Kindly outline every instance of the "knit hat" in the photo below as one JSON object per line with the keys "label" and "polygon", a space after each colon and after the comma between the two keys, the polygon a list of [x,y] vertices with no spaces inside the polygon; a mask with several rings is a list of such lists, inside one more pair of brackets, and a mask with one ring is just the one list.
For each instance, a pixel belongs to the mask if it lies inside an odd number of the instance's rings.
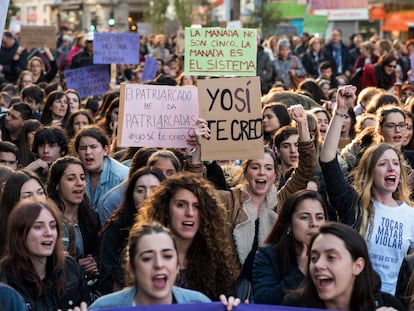
{"label": "knit hat", "polygon": [[71,45],[73,41],[73,38],[69,35],[64,35],[62,38],[63,41],[66,41],[70,43]]}
{"label": "knit hat", "polygon": [[87,33],[86,36],[86,41],[93,41],[94,39],[94,32],[91,32],[91,31]]}
{"label": "knit hat", "polygon": [[282,39],[278,41],[278,49],[280,49],[286,47],[290,48],[291,47],[290,43],[288,39]]}

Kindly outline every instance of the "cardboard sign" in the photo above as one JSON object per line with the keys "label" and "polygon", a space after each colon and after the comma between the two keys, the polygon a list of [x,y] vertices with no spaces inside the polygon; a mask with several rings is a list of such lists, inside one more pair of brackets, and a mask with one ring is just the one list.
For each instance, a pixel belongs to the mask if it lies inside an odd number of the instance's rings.
{"label": "cardboard sign", "polygon": [[187,140],[190,131],[192,131],[199,116],[198,105],[198,95],[197,88],[193,87],[183,87],[150,85],[123,83],[121,85],[120,100],[120,113],[118,131],[118,145],[124,147],[131,146],[162,147],[185,148],[189,147]]}
{"label": "cardboard sign", "polygon": [[185,47],[184,68],[186,75],[190,75],[221,76],[225,75],[246,76],[256,76],[257,38],[257,33],[256,29],[236,29],[214,28],[185,28]]}
{"label": "cardboard sign", "polygon": [[56,34],[56,26],[27,26],[21,25],[20,38],[21,36],[20,44],[25,47],[29,49],[34,48],[41,48],[45,46],[51,49],[56,49],[56,43],[57,39]]}
{"label": "cardboard sign", "polygon": [[[0,32],[2,36],[3,36],[6,19],[8,10],[9,2],[9,0],[5,0],[0,3]],[[0,48],[1,50],[1,45]]]}
{"label": "cardboard sign", "polygon": [[201,145],[202,159],[206,160],[258,159],[263,158],[264,148],[261,106],[261,100],[260,77],[240,77],[238,78],[228,78],[199,80],[198,83],[200,103],[200,117],[208,122],[211,133],[211,139],[207,140],[203,139]]}
{"label": "cardboard sign", "polygon": [[141,82],[150,81],[154,80],[155,79],[158,67],[158,61],[154,58],[148,55],[147,55],[145,59],[145,60],[142,77],[141,78]]}
{"label": "cardboard sign", "polygon": [[100,95],[105,93],[108,91],[110,82],[110,76],[109,67],[106,65],[96,65],[92,66],[84,67],[64,71],[64,76],[66,80],[67,88],[71,88],[77,90],[81,98],[84,98],[88,96]]}
{"label": "cardboard sign", "polygon": [[139,59],[140,39],[139,34],[131,33],[102,33],[96,32],[94,35],[94,64],[139,64]]}
{"label": "cardboard sign", "polygon": [[176,45],[176,55],[181,56],[185,55],[184,54],[185,44],[185,31],[183,30],[178,30],[177,33],[176,40],[177,38]]}

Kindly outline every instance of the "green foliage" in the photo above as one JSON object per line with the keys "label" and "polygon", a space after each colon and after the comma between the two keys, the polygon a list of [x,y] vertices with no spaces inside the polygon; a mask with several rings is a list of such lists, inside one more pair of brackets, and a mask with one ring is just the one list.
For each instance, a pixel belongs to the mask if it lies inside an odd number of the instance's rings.
{"label": "green foliage", "polygon": [[192,22],[192,16],[193,0],[174,0],[174,8],[175,6],[176,17],[182,28],[188,27],[191,26]]}
{"label": "green foliage", "polygon": [[163,27],[166,21],[166,11],[169,4],[169,0],[154,0],[153,3],[152,18],[152,22],[155,27],[155,32],[158,33],[164,33],[164,31]]}
{"label": "green foliage", "polygon": [[20,8],[15,5],[12,0],[11,0],[9,4],[9,6],[6,21],[5,29],[7,29],[9,28],[9,24],[11,20],[11,17],[15,16],[20,10]]}
{"label": "green foliage", "polygon": [[248,25],[244,25],[251,28],[256,27],[261,29],[263,38],[267,37],[276,33],[276,25],[280,22],[281,18],[281,14],[279,10],[275,9],[276,8],[270,4],[272,3],[264,3],[261,5],[255,5],[253,12],[252,10],[248,21]]}

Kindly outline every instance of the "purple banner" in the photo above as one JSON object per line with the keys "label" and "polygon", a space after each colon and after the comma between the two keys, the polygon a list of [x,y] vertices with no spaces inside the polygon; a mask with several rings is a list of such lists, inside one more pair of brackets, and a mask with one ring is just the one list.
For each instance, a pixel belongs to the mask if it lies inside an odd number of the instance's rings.
{"label": "purple banner", "polygon": [[[200,303],[182,304],[160,305],[143,306],[135,307],[124,307],[112,308],[98,309],[104,311],[132,311],[136,310],[149,311],[195,311],[193,310],[202,311],[225,311],[225,307],[221,303],[217,302],[211,303]],[[237,311],[268,311],[266,310],[275,311],[302,311],[311,310],[315,311],[320,309],[302,308],[291,307],[281,306],[265,305],[255,304],[241,304],[232,310]]]}
{"label": "purple banner", "polygon": [[95,65],[93,66],[83,67],[64,71],[64,75],[66,82],[67,88],[71,88],[77,90],[81,98],[86,98],[84,97],[104,94],[109,90],[110,77],[108,65]]}
{"label": "purple banner", "polygon": [[141,81],[142,82],[154,80],[156,76],[158,65],[158,61],[152,57],[148,55],[147,55],[145,59],[144,67],[142,76]]}
{"label": "purple banner", "polygon": [[94,34],[94,64],[139,64],[140,39],[139,34],[129,33],[97,33]]}

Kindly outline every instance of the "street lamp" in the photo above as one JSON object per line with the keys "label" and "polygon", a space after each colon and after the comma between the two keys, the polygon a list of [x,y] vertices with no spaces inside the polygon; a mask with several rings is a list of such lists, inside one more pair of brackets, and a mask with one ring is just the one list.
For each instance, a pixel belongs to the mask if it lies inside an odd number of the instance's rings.
{"label": "street lamp", "polygon": [[115,18],[114,17],[114,7],[113,0],[111,0],[110,3],[111,7],[110,16],[108,20],[108,24],[110,28],[111,27],[115,26],[116,22]]}
{"label": "street lamp", "polygon": [[108,25],[111,27],[115,26],[116,20],[115,20],[113,11],[111,11],[110,18],[108,20]]}

